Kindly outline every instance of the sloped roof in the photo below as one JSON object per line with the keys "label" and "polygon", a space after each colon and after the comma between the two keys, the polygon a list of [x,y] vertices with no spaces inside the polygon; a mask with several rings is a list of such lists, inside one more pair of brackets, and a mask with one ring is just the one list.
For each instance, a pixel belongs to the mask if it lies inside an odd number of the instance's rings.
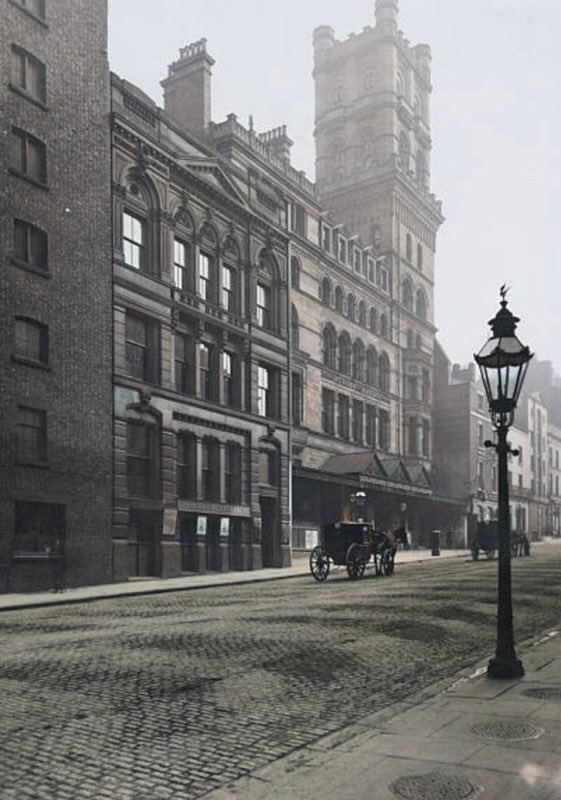
{"label": "sloped roof", "polygon": [[353,452],[333,455],[328,457],[322,466],[320,471],[336,475],[346,475],[370,477],[411,486],[416,486],[427,489],[432,489],[432,484],[429,473],[422,464],[407,465],[405,461],[398,457],[379,455],[372,451],[357,451]]}

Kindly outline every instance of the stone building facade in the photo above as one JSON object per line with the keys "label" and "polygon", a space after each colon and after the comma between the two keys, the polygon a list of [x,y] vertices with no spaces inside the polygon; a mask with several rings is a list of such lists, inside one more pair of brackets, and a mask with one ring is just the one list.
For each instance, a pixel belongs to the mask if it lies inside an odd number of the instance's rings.
{"label": "stone building facade", "polygon": [[110,578],[110,513],[112,497],[111,420],[111,344],[109,75],[107,57],[106,0],[5,0],[1,3],[0,50],[0,104],[3,114],[4,145],[0,152],[0,478],[0,591],[50,587],[53,577],[68,584],[103,582]]}

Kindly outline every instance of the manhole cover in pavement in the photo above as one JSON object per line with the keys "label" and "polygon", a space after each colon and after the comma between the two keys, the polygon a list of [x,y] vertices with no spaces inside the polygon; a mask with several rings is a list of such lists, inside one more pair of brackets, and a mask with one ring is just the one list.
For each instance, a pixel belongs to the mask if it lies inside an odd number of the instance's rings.
{"label": "manhole cover in pavement", "polygon": [[561,687],[542,687],[538,688],[531,688],[522,692],[523,695],[531,698],[555,701],[561,701]]}
{"label": "manhole cover in pavement", "polygon": [[475,798],[480,789],[461,776],[449,775],[436,772],[423,775],[404,776],[392,783],[389,788],[396,796],[410,800],[462,800],[466,798]]}
{"label": "manhole cover in pavement", "polygon": [[493,741],[517,741],[535,739],[539,738],[544,732],[544,729],[536,726],[528,722],[520,721],[497,720],[492,722],[476,725],[471,728],[471,732],[481,739]]}

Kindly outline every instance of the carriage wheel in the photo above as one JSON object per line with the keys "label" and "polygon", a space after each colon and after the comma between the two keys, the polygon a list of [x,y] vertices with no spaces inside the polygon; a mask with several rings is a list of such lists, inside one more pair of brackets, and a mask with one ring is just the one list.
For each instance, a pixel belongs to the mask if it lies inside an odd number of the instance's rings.
{"label": "carriage wheel", "polygon": [[395,552],[388,548],[384,550],[381,554],[380,559],[380,570],[383,575],[387,576],[391,576],[394,571],[394,566]]}
{"label": "carriage wheel", "polygon": [[364,556],[364,550],[363,546],[357,543],[353,543],[349,548],[346,555],[346,566],[349,578],[353,580],[362,578],[366,565],[366,560]]}
{"label": "carriage wheel", "polygon": [[329,558],[326,554],[322,546],[318,545],[311,552],[309,561],[311,574],[317,582],[322,582],[328,577],[330,569],[330,563]]}
{"label": "carriage wheel", "polygon": [[485,552],[486,557],[490,560],[494,558],[495,552],[495,550],[493,549],[486,549]]}

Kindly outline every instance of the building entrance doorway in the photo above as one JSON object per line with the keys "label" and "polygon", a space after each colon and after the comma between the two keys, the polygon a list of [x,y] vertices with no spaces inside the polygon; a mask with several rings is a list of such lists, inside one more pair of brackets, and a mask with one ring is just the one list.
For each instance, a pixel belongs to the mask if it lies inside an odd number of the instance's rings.
{"label": "building entrance doorway", "polygon": [[134,559],[133,574],[137,577],[153,577],[158,575],[157,550],[161,532],[161,516],[159,512],[132,509],[130,513],[130,525],[134,532],[134,538],[131,543],[134,548]]}

